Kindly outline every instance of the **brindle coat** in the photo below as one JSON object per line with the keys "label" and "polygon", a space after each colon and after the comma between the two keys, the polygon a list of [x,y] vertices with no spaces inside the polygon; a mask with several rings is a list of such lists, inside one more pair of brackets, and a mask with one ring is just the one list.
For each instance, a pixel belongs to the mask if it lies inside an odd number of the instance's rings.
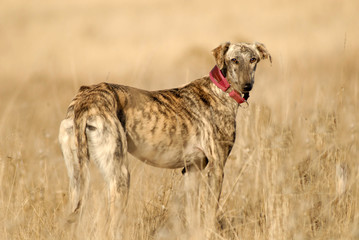
{"label": "brindle coat", "polygon": [[[207,75],[190,83],[184,87],[157,91],[148,91],[121,85],[105,83],[89,86],[82,86],[68,108],[67,115],[61,124],[59,138],[68,171],[70,183],[71,209],[75,215],[83,205],[83,197],[88,185],[88,175],[87,164],[90,159],[96,163],[109,185],[111,203],[115,202],[118,194],[123,194],[127,197],[129,185],[129,173],[127,169],[127,152],[148,164],[158,167],[167,168],[184,168],[184,171],[192,171],[196,169],[207,169],[208,185],[213,196],[208,197],[208,209],[212,209],[217,209],[222,185],[224,165],[235,141],[236,117],[239,104],[214,84]],[[232,44],[228,42],[217,47],[212,51],[217,65],[232,87],[248,97],[248,92],[252,89],[257,63],[262,59],[272,59],[262,43],[242,43]],[[213,210],[212,218],[216,216]]]}

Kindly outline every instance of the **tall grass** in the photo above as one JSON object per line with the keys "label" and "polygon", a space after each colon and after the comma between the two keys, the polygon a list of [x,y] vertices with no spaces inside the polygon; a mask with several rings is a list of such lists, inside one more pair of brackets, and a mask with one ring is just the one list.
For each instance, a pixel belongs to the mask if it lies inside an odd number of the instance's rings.
{"label": "tall grass", "polygon": [[[359,166],[359,124],[359,82],[358,38],[356,10],[359,5],[354,1],[344,1],[339,5],[335,1],[303,2],[294,4],[277,1],[270,5],[262,1],[260,10],[257,3],[230,1],[224,6],[219,6],[214,2],[195,1],[182,5],[157,1],[150,4],[145,2],[86,1],[66,4],[58,2],[33,4],[19,1],[10,1],[3,4],[0,11],[3,20],[0,24],[0,83],[0,239],[73,239],[63,221],[67,215],[68,179],[57,139],[58,127],[68,104],[80,85],[108,81],[150,89],[175,87],[207,73],[214,64],[209,51],[222,41],[260,41],[266,44],[274,59],[273,66],[263,61],[259,64],[254,88],[251,94],[249,109],[240,109],[237,119],[237,141],[226,165],[219,220],[221,227],[218,239],[359,239]],[[124,225],[124,239],[201,239],[201,230],[191,228],[187,223],[196,221],[198,212],[192,214],[183,207],[188,198],[185,189],[189,187],[179,170],[167,170],[150,167],[131,157],[131,187]],[[92,166],[89,199],[77,232],[77,239],[105,239],[107,200],[106,186],[96,168]]]}

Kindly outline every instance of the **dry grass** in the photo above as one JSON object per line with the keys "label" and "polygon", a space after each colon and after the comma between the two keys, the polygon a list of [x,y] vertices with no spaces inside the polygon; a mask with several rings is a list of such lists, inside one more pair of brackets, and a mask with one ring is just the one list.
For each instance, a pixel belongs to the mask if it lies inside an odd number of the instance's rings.
{"label": "dry grass", "polygon": [[[359,239],[359,149],[359,60],[358,1],[302,1],[293,3],[286,1],[257,2],[233,1],[222,2],[208,1],[195,1],[180,3],[159,0],[153,1],[104,1],[92,0],[73,3],[34,1],[2,1],[0,9],[0,198],[0,239],[71,239],[62,225],[66,215],[68,178],[57,140],[58,127],[70,100],[80,85],[108,81],[150,89],[175,87],[207,73],[214,64],[209,51],[222,41],[259,41],[265,43],[274,58],[273,67],[263,61],[257,71],[257,80],[250,99],[250,108],[239,111],[237,141],[226,167],[223,195],[220,203],[223,209],[220,220],[222,226],[221,239]],[[176,211],[182,203],[182,178],[179,170],[155,169],[132,158],[131,163],[132,185],[125,229],[125,239],[199,239],[184,230],[180,223],[187,222]],[[87,209],[80,224],[79,239],[104,239],[103,231],[106,220],[103,215],[106,205],[106,187],[96,169],[92,167],[92,186]]]}

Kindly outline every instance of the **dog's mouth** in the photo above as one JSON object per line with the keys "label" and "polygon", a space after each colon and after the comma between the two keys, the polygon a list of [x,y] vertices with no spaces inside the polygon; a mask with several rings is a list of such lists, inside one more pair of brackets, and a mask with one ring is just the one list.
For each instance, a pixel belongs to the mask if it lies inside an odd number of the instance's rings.
{"label": "dog's mouth", "polygon": [[247,100],[249,97],[249,93],[252,89],[253,88],[253,84],[249,83],[247,83],[241,86],[242,94],[244,96],[242,96],[247,102]]}
{"label": "dog's mouth", "polygon": [[247,100],[249,97],[249,91],[245,92],[242,92],[243,97],[247,102]]}

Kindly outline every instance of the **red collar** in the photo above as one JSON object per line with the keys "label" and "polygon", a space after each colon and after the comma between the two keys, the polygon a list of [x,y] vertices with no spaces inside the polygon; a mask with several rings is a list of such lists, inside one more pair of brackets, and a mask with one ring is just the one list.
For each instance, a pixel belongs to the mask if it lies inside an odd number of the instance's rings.
{"label": "red collar", "polygon": [[[219,88],[223,91],[226,92],[231,86],[227,80],[223,75],[217,65],[215,65],[215,67],[210,71],[209,75],[212,82]],[[241,96],[241,95],[239,92],[233,89],[230,93],[229,91],[229,96],[235,100],[239,104],[240,104],[247,101]]]}

